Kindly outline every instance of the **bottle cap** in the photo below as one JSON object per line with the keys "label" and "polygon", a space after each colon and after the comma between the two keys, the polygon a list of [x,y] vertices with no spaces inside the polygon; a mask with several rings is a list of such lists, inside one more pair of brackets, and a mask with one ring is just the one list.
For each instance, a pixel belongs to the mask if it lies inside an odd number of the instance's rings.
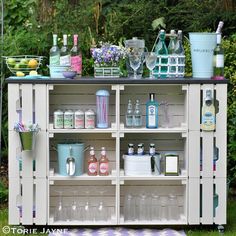
{"label": "bottle cap", "polygon": [[154,93],[150,93],[149,96],[151,101],[152,99],[152,102],[155,98],[155,94]]}

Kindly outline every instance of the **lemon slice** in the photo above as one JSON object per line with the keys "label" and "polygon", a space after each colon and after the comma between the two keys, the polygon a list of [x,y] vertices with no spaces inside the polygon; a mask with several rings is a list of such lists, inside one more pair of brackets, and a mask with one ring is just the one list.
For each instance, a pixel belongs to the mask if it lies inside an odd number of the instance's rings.
{"label": "lemon slice", "polygon": [[31,71],[30,71],[29,75],[33,76],[38,75],[37,71],[33,71],[35,70]]}
{"label": "lemon slice", "polygon": [[25,74],[23,72],[19,71],[17,71],[16,74],[16,76],[21,77],[25,76]]}

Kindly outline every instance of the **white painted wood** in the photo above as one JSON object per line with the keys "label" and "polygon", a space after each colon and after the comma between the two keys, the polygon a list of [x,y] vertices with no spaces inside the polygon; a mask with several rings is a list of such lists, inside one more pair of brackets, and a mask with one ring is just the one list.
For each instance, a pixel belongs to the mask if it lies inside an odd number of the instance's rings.
{"label": "white painted wood", "polygon": [[[166,176],[162,174],[160,175],[143,176],[122,176],[121,174],[120,179],[121,180],[155,180],[170,181],[168,180],[179,181],[186,180],[189,178],[186,176],[181,175],[177,176]],[[183,183],[186,184],[188,183]]]}
{"label": "white painted wood", "polygon": [[[96,134],[97,133],[112,133],[116,131],[117,130],[113,128],[101,129],[96,128],[94,129],[51,129],[50,128],[49,133],[60,133],[75,134],[88,133],[92,133]],[[51,123],[50,126],[51,128]]]}
{"label": "white painted wood", "polygon": [[198,130],[194,130],[196,131],[189,131],[189,138],[188,143],[189,141],[188,158],[188,169],[189,177],[192,178],[199,178],[200,176],[200,131]]}
{"label": "white painted wood", "polygon": [[219,111],[216,115],[216,128],[215,137],[216,147],[218,148],[219,152],[218,160],[216,162],[216,170],[214,174],[216,178],[220,177],[221,178],[226,178],[227,174],[227,126],[226,128],[227,122],[227,85],[216,85],[216,98],[219,102]]}
{"label": "white painted wood", "polygon": [[[119,224],[120,214],[120,137],[121,136],[117,135],[116,140],[116,205],[115,209],[116,223]],[[119,110],[118,113],[119,115]],[[119,117],[118,120],[119,122]],[[118,99],[119,101],[119,98]]]}
{"label": "white painted wood", "polygon": [[200,85],[198,84],[190,84],[189,87],[189,101],[188,120],[189,130],[194,131],[200,130],[200,108],[201,94]]}
{"label": "white painted wood", "polygon": [[16,200],[20,198],[20,181],[19,177],[15,178],[10,177],[9,180],[9,192],[8,201],[9,206],[8,211],[8,223],[11,225],[16,225],[20,223],[20,217],[18,205],[21,203]]}
{"label": "white painted wood", "polygon": [[214,181],[216,189],[216,193],[218,196],[218,205],[215,210],[216,214],[214,218],[214,223],[217,224],[226,224],[226,220],[227,216],[226,214],[227,206],[227,187],[226,178],[215,178]]}
{"label": "white painted wood", "polygon": [[202,186],[202,214],[201,223],[204,224],[213,224],[213,178],[204,178],[201,180]]}
{"label": "white painted wood", "polygon": [[202,137],[202,170],[201,174],[203,178],[212,178],[213,176],[213,155],[214,149],[213,145],[214,143],[213,141],[214,137],[214,133],[212,132],[203,132],[201,133]]}
{"label": "white painted wood", "polygon": [[29,225],[31,225],[33,222],[33,203],[34,205],[33,198],[33,179],[31,178],[23,178],[22,181],[22,224]]}
{"label": "white painted wood", "polygon": [[35,203],[36,215],[35,220],[34,222],[38,225],[46,225],[47,223],[47,210],[48,206],[47,197],[48,193],[47,188],[47,179],[45,178],[37,178],[35,181],[36,192],[35,193]]}
{"label": "white painted wood", "polygon": [[188,131],[186,129],[181,127],[176,127],[178,128],[160,128],[154,129],[140,128],[136,129],[138,128],[124,128],[124,129],[120,131],[126,133],[184,133]]}
{"label": "white painted wood", "polygon": [[196,225],[200,223],[200,179],[198,178],[189,178],[189,183],[188,188],[189,190],[188,195],[188,199],[185,200],[188,202],[188,223],[191,225]]}
{"label": "white painted wood", "polygon": [[9,145],[8,150],[9,157],[8,160],[8,172],[9,178],[18,178],[20,177],[19,164],[19,160],[21,157],[21,147],[19,138],[19,134],[15,131],[9,131],[8,134]]}
{"label": "white painted wood", "polygon": [[20,91],[19,84],[8,84],[8,128],[9,130],[13,130],[14,128],[14,124],[19,121],[19,114],[17,111],[18,108],[20,108]]}

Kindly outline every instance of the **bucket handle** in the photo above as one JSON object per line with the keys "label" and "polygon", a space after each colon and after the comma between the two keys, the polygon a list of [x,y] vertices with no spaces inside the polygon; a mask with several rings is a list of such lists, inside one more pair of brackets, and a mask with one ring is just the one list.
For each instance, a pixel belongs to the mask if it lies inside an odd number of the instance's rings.
{"label": "bucket handle", "polygon": [[[54,151],[58,152],[58,151],[55,145],[53,144],[52,143],[51,147]],[[92,145],[89,145],[85,147],[83,152],[87,151],[90,147]],[[70,150],[70,156],[71,154],[71,149]],[[71,146],[69,147],[71,148]]]}

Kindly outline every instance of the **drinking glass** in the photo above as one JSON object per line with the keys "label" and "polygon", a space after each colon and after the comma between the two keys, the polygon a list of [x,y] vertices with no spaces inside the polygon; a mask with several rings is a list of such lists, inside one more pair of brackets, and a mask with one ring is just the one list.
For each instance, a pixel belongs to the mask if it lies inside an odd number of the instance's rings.
{"label": "drinking glass", "polygon": [[151,219],[152,221],[159,220],[160,218],[161,207],[160,202],[160,197],[155,193],[153,193],[151,197]]}
{"label": "drinking glass", "polygon": [[149,204],[147,195],[145,193],[141,193],[139,196],[138,205],[138,214],[139,218],[137,218],[141,221],[148,221],[149,219]]}
{"label": "drinking glass", "polygon": [[177,197],[176,195],[170,194],[169,197],[169,207],[168,205],[169,220],[178,220],[179,218],[179,211]]}
{"label": "drinking glass", "polygon": [[129,60],[131,68],[134,70],[134,79],[137,79],[137,71],[140,66],[141,65],[143,52],[142,52],[138,50],[132,50],[134,51],[130,52],[129,56]]}
{"label": "drinking glass", "polygon": [[83,220],[86,221],[92,221],[94,220],[93,209],[93,208],[90,201],[89,194],[90,192],[88,188],[86,191],[85,189],[86,198],[85,205],[84,203],[82,214],[83,212]]}
{"label": "drinking glass", "polygon": [[161,209],[160,216],[161,220],[166,221],[168,218],[168,208],[167,210],[168,202],[168,196],[162,196],[160,197]]}
{"label": "drinking glass", "polygon": [[149,77],[151,79],[155,78],[154,77],[152,73],[152,70],[155,68],[157,59],[157,55],[153,52],[147,52],[146,54],[145,52],[145,57],[146,65],[150,72]]}
{"label": "drinking glass", "polygon": [[134,221],[136,217],[134,216],[136,216],[136,212],[135,208],[136,208],[135,196],[132,195],[132,194],[128,194],[125,196],[124,207],[124,220],[127,221]]}
{"label": "drinking glass", "polygon": [[67,210],[63,203],[62,193],[64,192],[60,191],[56,191],[54,192],[59,193],[59,196],[57,205],[55,209],[54,215],[55,217],[55,221],[65,221],[67,218]]}
{"label": "drinking glass", "polygon": [[73,200],[69,211],[70,215],[70,220],[72,221],[79,220],[79,205],[77,201],[76,202],[77,196],[77,191],[73,191],[73,197],[74,195]]}
{"label": "drinking glass", "polygon": [[160,127],[167,128],[169,127],[169,129],[171,125],[170,124],[170,120],[169,107],[169,103],[165,101],[161,101],[163,102],[160,102],[160,110],[162,114],[160,122]]}

